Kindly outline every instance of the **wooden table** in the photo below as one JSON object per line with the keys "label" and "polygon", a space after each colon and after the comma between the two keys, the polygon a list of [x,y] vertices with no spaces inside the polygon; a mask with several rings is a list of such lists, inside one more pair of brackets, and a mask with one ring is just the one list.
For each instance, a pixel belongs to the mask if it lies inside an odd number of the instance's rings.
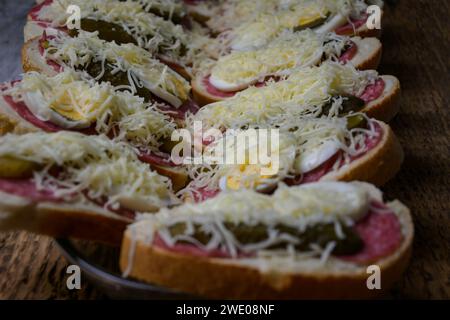
{"label": "wooden table", "polygon": [[[450,298],[450,159],[449,125],[450,53],[450,6],[448,1],[434,0],[408,1],[389,1],[395,5],[387,6],[383,23],[384,33],[382,38],[384,53],[380,73],[397,75],[403,87],[402,110],[391,124],[404,146],[406,157],[402,170],[396,178],[383,188],[388,199],[399,198],[411,208],[415,220],[416,234],[412,261],[403,279],[393,290],[393,296],[403,298]],[[68,291],[65,285],[66,279],[65,268],[67,263],[61,256],[51,239],[19,232],[0,234],[0,298],[7,299],[15,298],[40,299],[91,299],[103,296],[85,282],[81,291]],[[33,1],[3,0],[0,9],[0,44],[0,80],[7,80],[20,74],[20,47],[22,43],[22,28],[25,21],[25,13]]]}

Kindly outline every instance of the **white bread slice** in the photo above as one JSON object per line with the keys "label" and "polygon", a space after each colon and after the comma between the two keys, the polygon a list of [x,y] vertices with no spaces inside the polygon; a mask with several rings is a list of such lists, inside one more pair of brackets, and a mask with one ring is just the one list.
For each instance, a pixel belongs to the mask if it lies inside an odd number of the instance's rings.
{"label": "white bread slice", "polygon": [[128,224],[133,222],[129,219],[102,209],[93,205],[89,206],[75,203],[57,203],[45,202],[37,203],[18,196],[0,192],[0,231],[22,230],[54,237],[71,237],[80,239],[97,241],[109,244],[116,245],[120,244],[123,232]]}
{"label": "white bread slice", "polygon": [[360,70],[374,70],[378,68],[381,59],[382,53],[382,45],[379,39],[372,37],[365,38],[357,37],[352,37],[351,40],[356,44],[358,49],[356,55],[348,62],[350,63]]}
{"label": "white bread slice", "polygon": [[398,280],[408,264],[411,254],[414,229],[409,210],[398,201],[388,204],[397,215],[402,226],[403,242],[396,252],[374,263],[381,268],[381,290],[368,290],[367,285],[368,274],[366,266],[358,265],[330,257],[325,265],[309,264],[309,260],[294,266],[289,262],[279,258],[269,260],[264,258],[250,259],[231,259],[207,258],[180,254],[149,245],[146,241],[146,232],[134,234],[128,228],[123,239],[120,260],[121,271],[127,270],[132,278],[202,297],[225,299],[361,299],[377,297],[387,293],[392,286],[394,282]]}
{"label": "white bread slice", "polygon": [[[24,134],[30,132],[40,131],[41,129],[28,122],[22,118],[12,109],[2,96],[0,96],[0,136],[9,133],[20,134]],[[186,172],[175,167],[166,166],[158,165],[151,164],[151,168],[155,170],[159,173],[171,179],[173,185],[174,191],[177,191],[184,187],[188,182],[188,176]]]}
{"label": "white bread slice", "polygon": [[[321,177],[318,181],[340,181],[344,182],[357,181],[364,181],[379,187],[384,185],[398,173],[404,160],[404,153],[401,145],[390,126],[378,120],[377,124],[381,127],[383,134],[382,138],[377,145],[366,153],[335,171],[330,172]],[[190,196],[185,196],[183,199],[184,202],[195,202]]]}
{"label": "white bread slice", "polygon": [[[381,76],[385,83],[385,87],[381,95],[376,99],[366,104],[362,111],[366,113],[369,117],[388,122],[398,113],[399,109],[400,85],[399,81],[396,77],[388,75]],[[223,100],[223,98],[211,95],[206,89],[200,78],[195,78],[191,83],[194,98],[197,103],[202,106],[219,101]]]}
{"label": "white bread slice", "polygon": [[384,75],[380,77],[384,80],[385,87],[381,95],[376,99],[370,102],[366,105],[362,111],[366,113],[369,117],[373,118],[387,122],[391,121],[400,110],[400,106],[399,102],[401,93],[400,82],[396,77],[389,75]]}

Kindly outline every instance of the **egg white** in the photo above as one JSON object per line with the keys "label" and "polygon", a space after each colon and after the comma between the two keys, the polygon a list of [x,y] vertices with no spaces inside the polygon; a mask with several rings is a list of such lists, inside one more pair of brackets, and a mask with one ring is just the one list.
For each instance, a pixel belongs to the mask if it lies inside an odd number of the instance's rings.
{"label": "egg white", "polygon": [[28,108],[39,120],[44,121],[48,121],[65,129],[81,129],[89,127],[91,124],[90,120],[86,119],[80,120],[72,120],[60,114],[54,110],[50,108],[48,103],[40,91],[36,91],[34,92],[30,92],[24,95],[24,102]]}
{"label": "egg white", "polygon": [[300,154],[296,159],[295,164],[295,168],[297,172],[302,173],[308,172],[318,167],[337,153],[340,148],[338,142],[331,140],[329,140],[318,146]]}

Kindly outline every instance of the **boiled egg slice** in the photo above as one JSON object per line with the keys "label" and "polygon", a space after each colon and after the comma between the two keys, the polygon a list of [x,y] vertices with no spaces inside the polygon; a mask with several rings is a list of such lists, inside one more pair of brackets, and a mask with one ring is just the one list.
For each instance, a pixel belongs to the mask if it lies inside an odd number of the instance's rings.
{"label": "boiled egg slice", "polygon": [[80,129],[89,127],[93,121],[87,118],[80,109],[74,106],[68,94],[56,98],[50,102],[45,99],[41,92],[37,91],[38,92],[30,92],[24,95],[24,101],[30,111],[39,119],[43,121],[48,121],[66,129]]}
{"label": "boiled egg slice", "polygon": [[296,172],[301,173],[305,173],[311,171],[319,166],[329,159],[339,151],[340,147],[338,142],[332,140],[328,140],[314,147],[307,149],[298,156],[295,161],[294,165]]}
{"label": "boiled egg slice", "polygon": [[284,187],[278,188],[274,195],[274,204],[277,208],[277,211],[283,214],[296,217],[318,215],[323,215],[324,217],[339,218],[350,218],[353,220],[357,220],[363,217],[368,211],[370,203],[370,195],[366,188],[362,188],[357,184],[338,182],[317,182],[294,187]]}
{"label": "boiled egg slice", "polygon": [[209,80],[213,86],[223,91],[230,91],[232,92],[247,88],[251,85],[270,76],[287,76],[299,68],[311,66],[320,62],[323,53],[322,44],[317,34],[309,30],[296,33],[290,32],[285,32],[270,42],[268,46],[254,51],[238,52],[234,52],[219,59],[211,70],[211,74]]}
{"label": "boiled egg slice", "polygon": [[138,68],[133,70],[133,72],[138,75],[139,79],[144,87],[146,88],[154,94],[176,108],[178,108],[189,98],[190,86],[187,81],[172,74],[172,72],[167,69],[159,70],[155,68]]}

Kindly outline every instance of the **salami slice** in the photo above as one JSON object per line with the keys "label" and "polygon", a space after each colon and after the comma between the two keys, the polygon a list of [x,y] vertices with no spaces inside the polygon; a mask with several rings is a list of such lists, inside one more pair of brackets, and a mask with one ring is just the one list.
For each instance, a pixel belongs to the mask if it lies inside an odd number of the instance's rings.
{"label": "salami slice", "polygon": [[51,190],[38,190],[35,183],[32,179],[5,179],[1,178],[0,181],[0,191],[10,194],[23,197],[29,199],[33,201],[43,201],[58,202],[63,200],[55,195]]}
{"label": "salami slice", "polygon": [[364,13],[361,19],[350,19],[350,22],[335,29],[335,33],[341,35],[346,35],[353,34],[355,30],[364,25],[366,22],[368,18],[368,14]]}
{"label": "salami slice", "polygon": [[385,88],[385,83],[383,79],[382,78],[378,78],[373,84],[367,86],[364,91],[359,97],[367,103],[368,103],[379,98],[383,93]]}
{"label": "salami slice", "polygon": [[376,261],[393,253],[396,249],[400,247],[403,237],[400,223],[397,217],[394,213],[378,213],[371,211],[368,215],[356,224],[354,228],[357,233],[363,241],[364,245],[363,250],[357,254],[352,256],[346,256],[340,258],[353,262],[365,264]]}
{"label": "salami slice", "polygon": [[357,54],[358,50],[358,46],[353,41],[349,41],[349,47],[343,53],[339,58],[339,62],[346,63],[352,59]]}

